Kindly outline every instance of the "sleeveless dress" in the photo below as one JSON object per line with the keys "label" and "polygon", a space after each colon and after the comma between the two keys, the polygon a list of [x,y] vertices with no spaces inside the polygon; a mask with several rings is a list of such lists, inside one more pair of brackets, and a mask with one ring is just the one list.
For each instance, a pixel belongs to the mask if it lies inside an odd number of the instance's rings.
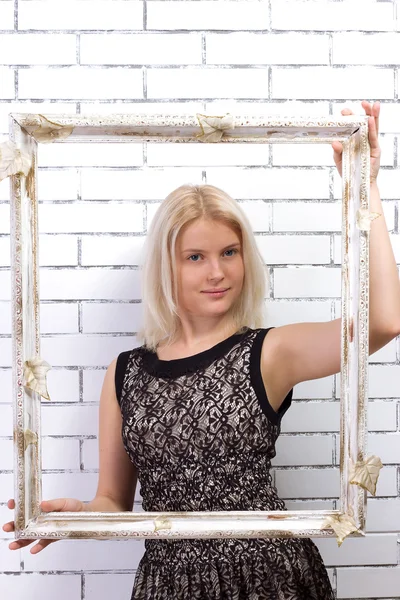
{"label": "sleeveless dress", "polygon": [[[291,404],[293,389],[287,395],[277,413],[267,399],[260,368],[261,351],[264,338],[270,329],[246,329],[244,333],[236,333],[207,350],[188,357],[171,360],[160,360],[155,353],[142,346],[120,354],[117,359],[115,381],[122,417],[122,437],[125,449],[137,469],[144,511],[174,511],[287,510],[283,500],[279,498],[270,473],[270,461],[276,455],[275,444],[280,432],[280,420]],[[335,596],[317,546],[308,538],[276,538],[145,540],[145,551],[139,563],[130,600],[333,600]]]}

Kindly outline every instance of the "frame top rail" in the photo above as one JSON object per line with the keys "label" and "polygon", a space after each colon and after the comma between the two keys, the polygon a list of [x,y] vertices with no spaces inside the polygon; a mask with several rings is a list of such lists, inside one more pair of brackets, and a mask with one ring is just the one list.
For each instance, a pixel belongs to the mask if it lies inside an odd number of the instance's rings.
{"label": "frame top rail", "polygon": [[[268,142],[275,139],[311,142],[318,138],[325,141],[332,139],[346,139],[356,132],[359,128],[368,124],[366,117],[352,115],[339,117],[328,116],[314,117],[279,117],[263,115],[239,115],[211,116],[199,114],[195,116],[186,115],[144,114],[114,114],[110,115],[90,114],[85,115],[63,114],[10,113],[10,129],[18,125],[28,134],[40,142],[57,141],[64,142],[101,140],[108,141],[114,138],[121,142],[121,136],[125,136],[127,140],[172,142],[181,141],[208,141],[207,139],[199,140],[202,129],[201,123],[226,119],[223,127],[216,126],[223,130],[223,136],[219,141]],[[53,139],[51,139],[53,124]],[[50,139],[45,139],[48,134]]]}

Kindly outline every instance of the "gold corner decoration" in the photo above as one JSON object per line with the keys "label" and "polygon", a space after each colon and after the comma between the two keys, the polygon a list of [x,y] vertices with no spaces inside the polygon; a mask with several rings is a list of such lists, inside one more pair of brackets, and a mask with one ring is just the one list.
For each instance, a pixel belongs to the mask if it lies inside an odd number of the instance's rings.
{"label": "gold corner decoration", "polygon": [[27,428],[24,432],[24,452],[30,444],[35,445],[36,445],[38,441],[38,437],[37,433],[34,432]]}
{"label": "gold corner decoration", "polygon": [[24,378],[23,385],[28,388],[36,392],[49,401],[50,399],[47,388],[46,377],[47,371],[51,369],[50,364],[40,358],[29,360],[24,362],[23,367],[23,376]]}
{"label": "gold corner decoration", "polygon": [[203,142],[219,142],[227,130],[233,130],[235,126],[233,117],[229,112],[224,116],[209,116],[198,113],[195,114],[199,122],[202,132],[195,137]]}
{"label": "gold corner decoration", "polygon": [[49,143],[67,138],[73,131],[74,127],[72,126],[62,125],[54,121],[47,120],[43,115],[38,115],[40,120],[40,124],[38,128],[32,131],[31,135],[34,137],[37,142],[44,143]]}
{"label": "gold corner decoration", "polygon": [[351,533],[359,530],[356,525],[353,517],[346,513],[343,513],[336,516],[330,516],[325,519],[321,525],[321,529],[326,529],[331,527],[334,531],[336,535],[338,547],[340,547],[346,537]]}
{"label": "gold corner decoration", "polygon": [[349,479],[349,483],[358,485],[368,491],[375,496],[376,492],[376,487],[380,470],[383,466],[380,458],[375,455],[371,455],[364,460],[354,463],[350,458]]}
{"label": "gold corner decoration", "polygon": [[160,530],[167,529],[172,529],[172,526],[170,520],[166,518],[156,518],[154,521],[154,530],[155,532]]}
{"label": "gold corner decoration", "polygon": [[370,231],[371,226],[371,222],[380,216],[381,216],[381,213],[375,212],[370,212],[366,209],[358,209],[356,215],[356,225],[359,230],[364,231]]}
{"label": "gold corner decoration", "polygon": [[29,154],[19,149],[13,141],[9,140],[0,144],[0,182],[7,177],[21,172],[23,175],[27,176],[31,167],[32,160]]}

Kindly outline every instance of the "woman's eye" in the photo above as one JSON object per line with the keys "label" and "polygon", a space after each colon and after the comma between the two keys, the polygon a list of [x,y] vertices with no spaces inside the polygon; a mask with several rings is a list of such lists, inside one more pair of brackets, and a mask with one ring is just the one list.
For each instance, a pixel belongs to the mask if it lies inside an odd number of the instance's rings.
{"label": "woman's eye", "polygon": [[[194,254],[190,256],[189,255],[188,260],[189,260],[193,258],[194,257],[198,257],[201,255],[199,254]],[[237,250],[235,249],[229,249],[231,250],[226,250],[225,253],[228,252],[233,252],[235,255],[237,252]],[[190,261],[193,262],[200,262],[197,260],[193,260],[195,261]]]}

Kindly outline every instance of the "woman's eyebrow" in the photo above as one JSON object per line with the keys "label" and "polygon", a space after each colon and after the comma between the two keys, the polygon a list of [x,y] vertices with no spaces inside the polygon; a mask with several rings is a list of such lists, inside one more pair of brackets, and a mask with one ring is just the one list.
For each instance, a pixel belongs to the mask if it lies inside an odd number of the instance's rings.
{"label": "woman's eyebrow", "polygon": [[[182,253],[193,252],[198,252],[200,253],[205,251],[201,249],[192,248],[188,248],[190,249],[183,250]],[[235,242],[235,243],[230,244],[227,246],[226,246],[221,250],[225,250],[232,247],[239,246],[240,246],[240,244],[239,242]]]}

